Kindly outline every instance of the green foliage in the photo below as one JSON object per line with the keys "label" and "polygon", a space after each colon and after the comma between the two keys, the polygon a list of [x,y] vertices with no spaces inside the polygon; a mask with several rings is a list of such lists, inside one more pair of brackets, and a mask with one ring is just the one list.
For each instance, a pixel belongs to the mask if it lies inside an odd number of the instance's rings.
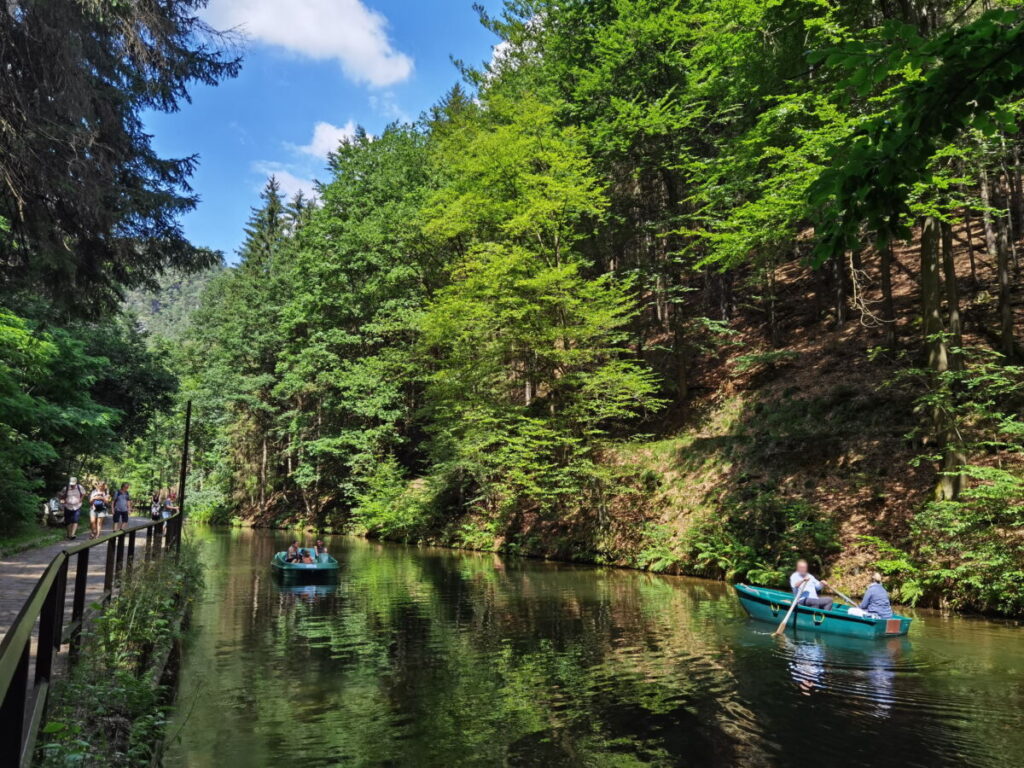
{"label": "green foliage", "polygon": [[847,85],[863,97],[886,84],[885,104],[838,147],[808,195],[819,208],[819,237],[817,251],[820,260],[851,246],[861,225],[877,233],[882,240],[907,234],[906,216],[910,213],[909,192],[914,184],[930,176],[932,155],[964,129],[974,127],[990,134],[1002,127],[1016,128],[1012,112],[1004,107],[1007,99],[1016,98],[1024,84],[1024,33],[1019,10],[992,10],[961,27],[949,28],[929,40],[907,24],[889,23],[870,39],[844,41],[843,47],[816,53],[811,60],[847,70]]}
{"label": "green foliage", "polygon": [[391,456],[379,463],[365,479],[361,489],[356,495],[356,503],[352,510],[352,519],[357,528],[369,533],[402,540],[411,540],[423,528],[425,511],[429,508],[430,497],[429,490],[419,485],[411,485],[397,461]]}
{"label": "green foliage", "polygon": [[690,554],[700,572],[722,576],[731,581],[746,579],[755,584],[776,585],[784,581],[797,559],[804,558],[821,565],[824,559],[839,549],[838,530],[835,521],[803,500],[786,498],[769,489],[752,489],[740,497],[724,500],[719,513],[695,524],[687,534]]}
{"label": "green foliage", "polygon": [[662,524],[649,523],[644,526],[643,538],[646,542],[634,561],[637,567],[658,573],[666,571],[679,565],[680,555],[675,545],[673,534],[670,528]]}
{"label": "green foliage", "polygon": [[172,112],[188,99],[188,88],[194,83],[213,85],[238,73],[240,60],[224,48],[232,43],[207,26],[199,17],[206,0],[174,0],[158,3],[88,0],[55,3],[44,0],[21,0],[4,24],[4,66],[0,73],[0,114],[4,115],[0,141],[1,215],[8,226],[0,229],[0,284],[5,294],[41,295],[69,314],[88,310],[109,314],[125,289],[147,284],[165,268],[196,269],[210,265],[212,254],[186,242],[178,218],[198,203],[187,183],[197,163],[194,155],[176,159],[159,157],[141,118],[149,110]]}
{"label": "green foliage", "polygon": [[793,350],[773,350],[768,352],[754,353],[737,356],[733,361],[734,370],[738,373],[745,373],[764,368],[772,370],[782,365],[794,362],[799,357],[799,353]]}
{"label": "green foliage", "polygon": [[180,619],[202,587],[202,574],[195,546],[185,540],[179,557],[169,556],[150,561],[136,560],[131,579],[127,579],[118,597],[100,613],[83,634],[80,660],[69,677],[60,681],[51,694],[51,706],[38,750],[38,764],[49,768],[84,765],[125,766],[152,766],[156,749],[163,738],[171,703],[168,691],[153,680],[156,669],[173,642],[181,637]]}
{"label": "green foliage", "polygon": [[34,516],[46,478],[44,467],[57,465],[62,457],[71,457],[80,452],[103,449],[114,441],[113,428],[117,421],[117,412],[99,404],[90,397],[90,387],[94,385],[106,361],[87,355],[84,344],[64,330],[40,331],[29,321],[0,307],[0,484],[4,489],[4,513],[0,518],[0,529],[9,528]]}

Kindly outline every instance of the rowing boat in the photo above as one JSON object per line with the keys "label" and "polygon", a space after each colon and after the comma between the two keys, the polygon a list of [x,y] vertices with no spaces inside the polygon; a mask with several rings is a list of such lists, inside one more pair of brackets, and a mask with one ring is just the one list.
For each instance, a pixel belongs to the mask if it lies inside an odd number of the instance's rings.
{"label": "rowing boat", "polygon": [[277,552],[271,562],[271,566],[274,572],[285,576],[305,578],[335,574],[339,567],[338,560],[326,553],[318,555],[312,563],[288,562],[287,557],[287,552]]}
{"label": "rowing boat", "polygon": [[[786,628],[790,629],[863,638],[877,638],[907,635],[912,619],[898,614],[888,619],[879,619],[851,614],[849,605],[835,604],[831,610],[823,610],[798,604]],[[735,588],[741,604],[750,616],[756,620],[778,624],[789,610],[793,597],[791,593],[741,584],[736,584]]]}

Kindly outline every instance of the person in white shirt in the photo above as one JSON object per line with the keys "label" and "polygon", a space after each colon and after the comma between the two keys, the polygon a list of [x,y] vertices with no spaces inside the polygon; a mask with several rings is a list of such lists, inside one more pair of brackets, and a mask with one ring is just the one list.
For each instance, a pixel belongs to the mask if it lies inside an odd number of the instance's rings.
{"label": "person in white shirt", "polygon": [[816,578],[808,572],[808,562],[803,559],[797,561],[795,571],[790,578],[790,585],[799,605],[826,610],[831,610],[834,602],[832,598],[818,596],[818,589],[829,586],[827,582]]}

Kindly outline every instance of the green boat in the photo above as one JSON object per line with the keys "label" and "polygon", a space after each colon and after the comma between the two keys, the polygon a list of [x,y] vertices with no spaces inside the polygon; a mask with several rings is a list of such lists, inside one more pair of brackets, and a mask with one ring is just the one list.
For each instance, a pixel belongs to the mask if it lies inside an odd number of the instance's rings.
{"label": "green boat", "polygon": [[[852,615],[849,606],[837,603],[829,611],[798,605],[790,617],[786,628],[801,631],[814,632],[869,639],[903,636],[908,633],[912,618],[896,615],[888,619],[877,619]],[[793,596],[788,592],[738,584],[734,586],[742,605],[751,618],[777,625],[782,621],[791,605]]]}
{"label": "green boat", "polygon": [[338,561],[332,556],[326,553],[316,556],[313,563],[287,562],[287,552],[277,552],[271,562],[271,567],[274,572],[283,576],[289,577],[310,579],[320,577],[333,575],[337,573],[339,566]]}

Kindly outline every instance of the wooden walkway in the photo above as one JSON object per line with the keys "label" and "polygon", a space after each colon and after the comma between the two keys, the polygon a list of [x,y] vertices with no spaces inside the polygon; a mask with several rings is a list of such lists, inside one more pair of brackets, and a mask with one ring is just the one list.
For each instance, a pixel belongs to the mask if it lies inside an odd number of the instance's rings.
{"label": "wooden walkway", "polygon": [[[63,541],[46,547],[30,550],[0,559],[0,641],[8,631],[44,570],[58,553],[70,546],[88,541],[88,523],[84,534],[80,533],[76,541]],[[89,575],[86,594],[86,606],[98,600],[103,591],[107,543],[93,548],[89,554]],[[66,599],[66,617],[70,617],[76,557],[70,562],[69,583]],[[129,523],[129,530],[149,520],[144,517],[132,517]],[[137,542],[139,558],[145,543],[145,534],[141,534]],[[108,521],[105,532],[110,534],[110,525]]]}

